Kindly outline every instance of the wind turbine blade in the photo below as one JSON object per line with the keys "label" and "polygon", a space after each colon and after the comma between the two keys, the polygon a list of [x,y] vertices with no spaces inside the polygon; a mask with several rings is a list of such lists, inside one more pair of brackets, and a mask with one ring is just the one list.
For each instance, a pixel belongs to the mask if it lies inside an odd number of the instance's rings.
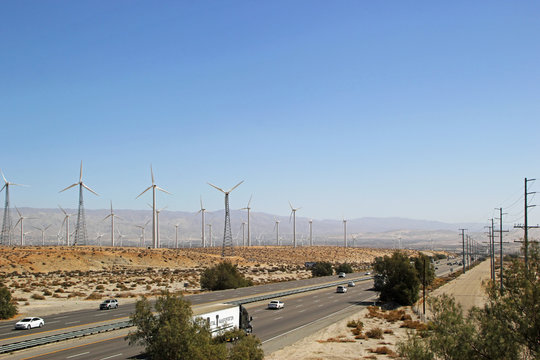
{"label": "wind turbine blade", "polygon": [[301,207],[300,207],[295,210],[299,210],[303,208]]}
{"label": "wind turbine blade", "polygon": [[153,205],[152,205],[148,203],[146,204],[152,209],[153,209]]}
{"label": "wind turbine blade", "polygon": [[289,223],[290,223],[292,218],[293,212],[294,211],[291,211],[289,219]]}
{"label": "wind turbine blade", "polygon": [[156,185],[156,189],[168,194],[173,195],[171,193],[157,186]]}
{"label": "wind turbine blade", "polygon": [[112,200],[110,200],[110,201],[111,215],[113,212]]}
{"label": "wind turbine blade", "polygon": [[3,172],[0,171],[0,172],[5,183],[8,183],[3,173]]}
{"label": "wind turbine blade", "polygon": [[80,177],[79,182],[82,182],[83,168],[83,163],[81,159],[80,172]]}
{"label": "wind turbine blade", "polygon": [[289,204],[292,211],[293,209],[293,207],[290,201],[289,200]]}
{"label": "wind turbine blade", "polygon": [[38,230],[42,230],[43,229],[33,226],[32,227]]}
{"label": "wind turbine blade", "polygon": [[45,231],[52,226],[52,225],[53,224],[49,225],[42,230]]}
{"label": "wind turbine blade", "polygon": [[125,219],[117,215],[113,215],[120,220],[125,220]]}
{"label": "wind turbine blade", "polygon": [[160,212],[168,207],[169,206],[165,206],[160,209],[156,211],[159,212]]}
{"label": "wind turbine blade", "polygon": [[73,187],[78,185],[78,183],[74,183],[76,184],[71,185],[64,189],[58,192],[60,193]]}
{"label": "wind turbine blade", "polygon": [[17,207],[15,206],[17,212],[20,218],[21,216],[22,218],[22,215]]}
{"label": "wind turbine blade", "polygon": [[67,213],[59,204],[58,206],[62,212],[66,215],[67,215]]}
{"label": "wind turbine blade", "polygon": [[4,184],[0,190],[0,192],[3,191],[4,188],[6,188],[7,184],[8,183]]}
{"label": "wind turbine blade", "polygon": [[20,184],[16,183],[9,183],[9,185],[14,185],[18,186],[29,187],[29,185]]}
{"label": "wind turbine blade", "polygon": [[152,185],[156,184],[155,183],[154,180],[154,176],[152,166],[151,164],[151,175]]}
{"label": "wind turbine blade", "polygon": [[248,202],[247,207],[248,209],[250,206],[250,204],[252,199],[252,195],[251,195]]}
{"label": "wind turbine blade", "polygon": [[244,182],[244,180],[243,180],[240,182],[228,191],[226,192],[228,193],[232,192],[232,191]]}
{"label": "wind turbine blade", "polygon": [[201,197],[200,195],[200,200],[201,210],[202,212],[203,206],[202,195]]}
{"label": "wind turbine blade", "polygon": [[147,188],[140,194],[136,197],[136,199],[140,197],[142,195],[147,191],[153,187],[153,186],[154,185],[150,186]]}
{"label": "wind turbine blade", "polygon": [[98,194],[83,183],[82,184],[83,187],[97,196],[99,196],[99,194]]}
{"label": "wind turbine blade", "polygon": [[223,193],[224,193],[226,192],[222,189],[208,182],[206,183],[218,190],[222,192]]}
{"label": "wind turbine blade", "polygon": [[114,215],[110,214],[106,216],[102,221],[103,221],[112,216]]}
{"label": "wind turbine blade", "polygon": [[145,227],[149,224],[150,220],[150,219],[145,223],[144,227]]}

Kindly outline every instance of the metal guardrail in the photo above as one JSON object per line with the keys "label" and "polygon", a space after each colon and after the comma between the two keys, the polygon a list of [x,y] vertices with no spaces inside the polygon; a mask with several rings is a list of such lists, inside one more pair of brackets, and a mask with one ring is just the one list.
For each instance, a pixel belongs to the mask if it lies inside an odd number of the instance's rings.
{"label": "metal guardrail", "polygon": [[311,291],[327,288],[347,283],[350,281],[361,281],[368,280],[374,278],[371,276],[359,278],[351,279],[344,279],[340,281],[307,287],[284,291],[276,293],[272,293],[254,297],[234,301],[226,302],[226,304],[239,305],[280,297]]}
{"label": "metal guardrail", "polygon": [[128,320],[115,323],[93,327],[60,334],[52,335],[14,343],[4,345],[0,346],[0,353],[7,353],[28,348],[71,339],[81,337],[124,328],[132,326]]}
{"label": "metal guardrail", "polygon": [[[129,320],[100,326],[73,331],[71,332],[47,336],[0,346],[0,353],[6,353],[20,350],[28,348],[76,338],[119,329],[126,328],[132,326]],[[280,297],[327,288],[339,285],[344,284],[350,281],[360,281],[372,279],[372,276],[352,279],[344,279],[335,282],[283,291],[276,293],[270,293],[254,297],[227,302],[225,304],[239,305]]]}

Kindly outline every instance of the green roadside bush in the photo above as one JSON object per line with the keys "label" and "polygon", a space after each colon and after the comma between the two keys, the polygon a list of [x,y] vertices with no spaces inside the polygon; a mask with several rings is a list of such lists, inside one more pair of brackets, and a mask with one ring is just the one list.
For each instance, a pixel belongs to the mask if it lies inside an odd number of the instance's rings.
{"label": "green roadside bush", "polygon": [[328,276],[333,275],[333,268],[331,263],[329,262],[318,262],[311,268],[312,276],[315,277]]}
{"label": "green roadside bush", "polygon": [[211,290],[220,290],[245,287],[253,285],[252,281],[245,278],[243,274],[239,272],[236,266],[229,261],[224,261],[216,265],[207,269],[202,273],[200,282],[201,284],[201,288]]}
{"label": "green roadside bush", "polygon": [[353,272],[353,268],[352,268],[351,264],[345,263],[341,264],[340,264],[335,268],[335,272],[338,273],[342,272],[345,273],[351,273]]}
{"label": "green roadside bush", "polygon": [[11,293],[5,286],[0,286],[0,319],[8,319],[16,315],[18,311],[17,307],[13,302]]}

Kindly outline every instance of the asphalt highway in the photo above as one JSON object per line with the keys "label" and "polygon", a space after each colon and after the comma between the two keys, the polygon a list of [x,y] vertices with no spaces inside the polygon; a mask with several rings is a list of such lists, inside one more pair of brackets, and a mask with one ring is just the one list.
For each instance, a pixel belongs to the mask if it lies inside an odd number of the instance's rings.
{"label": "asphalt highway", "polygon": [[[285,308],[281,310],[266,310],[267,301],[245,305],[253,319],[254,333],[260,338],[263,343],[274,341],[324,318],[331,318],[334,314],[352,307],[359,307],[369,304],[377,294],[369,290],[373,284],[371,280],[358,283],[356,287],[349,288],[347,293],[336,293],[334,287],[310,292],[303,293],[281,298],[285,303]],[[138,346],[130,346],[124,339],[127,330],[101,334],[95,342],[88,338],[66,342],[53,347],[49,346],[24,352],[26,357],[16,357],[20,359],[75,359],[80,360],[133,359],[144,350]],[[226,290],[228,298],[221,296],[217,297],[216,293],[202,294],[193,303],[199,303],[217,301],[227,301],[240,295],[234,290]],[[242,289],[237,290],[256,290],[256,292],[246,292],[242,297],[250,296],[271,291],[266,285],[257,287]],[[448,273],[450,267],[456,270],[457,266],[448,266],[440,262],[436,271],[438,275]],[[302,286],[314,284],[303,280],[284,283],[271,285],[285,285],[289,288],[299,287],[298,282],[303,282]],[[338,280],[337,275],[323,279],[307,279],[313,281],[328,282]],[[113,313],[117,310],[111,310],[104,313]],[[348,274],[348,279],[355,276],[352,274]],[[274,291],[282,290],[285,288],[278,288]]]}

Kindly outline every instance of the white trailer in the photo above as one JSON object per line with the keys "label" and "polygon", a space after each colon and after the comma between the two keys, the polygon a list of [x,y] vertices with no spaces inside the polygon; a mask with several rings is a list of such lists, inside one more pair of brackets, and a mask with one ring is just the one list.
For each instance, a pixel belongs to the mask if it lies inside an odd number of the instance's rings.
{"label": "white trailer", "polygon": [[227,331],[235,329],[240,329],[248,333],[252,332],[251,320],[252,320],[247,311],[242,305],[220,304],[213,304],[209,305],[203,305],[192,307],[194,319],[200,318],[206,323],[213,337],[221,335]]}

